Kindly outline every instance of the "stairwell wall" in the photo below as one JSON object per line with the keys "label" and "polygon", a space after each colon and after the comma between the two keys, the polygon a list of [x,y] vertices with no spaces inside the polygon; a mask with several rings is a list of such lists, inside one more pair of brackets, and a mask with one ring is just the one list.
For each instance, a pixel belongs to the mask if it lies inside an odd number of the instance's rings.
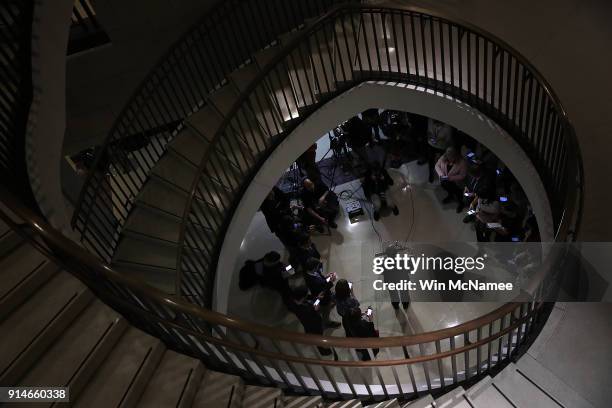
{"label": "stairwell wall", "polygon": [[69,0],[37,0],[34,4],[34,11],[32,31],[32,73],[33,95],[26,133],[26,159],[31,186],[35,197],[43,214],[54,227],[66,234],[70,235],[69,216],[61,189],[60,172],[60,162],[66,122],[65,116],[65,90],[66,54],[73,1]]}

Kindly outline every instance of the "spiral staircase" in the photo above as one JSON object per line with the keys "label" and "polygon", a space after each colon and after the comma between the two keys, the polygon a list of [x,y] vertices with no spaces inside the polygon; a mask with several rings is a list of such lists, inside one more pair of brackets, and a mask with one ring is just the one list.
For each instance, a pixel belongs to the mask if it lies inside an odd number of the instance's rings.
{"label": "spiral staircase", "polygon": [[[505,128],[527,152],[557,205],[552,209],[558,241],[573,239],[580,217],[581,164],[571,125],[552,90],[534,68],[507,44],[480,30],[422,10],[350,3],[321,2],[320,8],[295,2],[282,12],[297,18],[269,28],[259,38],[240,31],[226,35],[240,46],[233,56],[208,45],[223,18],[242,22],[255,5],[247,0],[223,3],[178,42],[139,88],[110,134],[83,189],[73,222],[82,242],[79,246],[48,225],[23,187],[24,166],[2,160],[0,252],[0,351],[0,386],[69,386],[73,406],[384,407],[467,407],[544,406],[587,407],[592,406],[524,353],[545,323],[551,306],[540,302],[510,303],[483,317],[452,328],[420,335],[378,339],[344,339],[275,331],[208,310],[223,238],[246,187],[275,147],[318,107],[363,81],[393,81],[426,88],[475,106]],[[14,133],[3,133],[4,158],[22,144],[27,124],[15,121]],[[384,356],[367,363],[355,360],[354,349],[381,349]],[[27,99],[28,69],[2,60],[22,78],[15,85]],[[149,144],[136,150],[122,142],[135,134],[148,134]],[[334,348],[338,359],[326,359],[317,352],[319,346]],[[203,64],[202,52],[220,58],[217,66]],[[26,49],[22,36],[2,48]],[[11,5],[3,11],[3,19],[21,9]],[[562,255],[546,267],[557,269],[565,261]],[[8,183],[10,174],[21,175],[22,182]],[[18,97],[9,103],[23,109]]]}

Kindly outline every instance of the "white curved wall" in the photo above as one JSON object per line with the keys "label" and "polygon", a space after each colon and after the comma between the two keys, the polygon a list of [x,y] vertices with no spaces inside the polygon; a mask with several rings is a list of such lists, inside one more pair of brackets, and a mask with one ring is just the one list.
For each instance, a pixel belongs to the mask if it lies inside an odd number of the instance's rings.
{"label": "white curved wall", "polygon": [[26,137],[26,159],[30,181],[34,195],[43,214],[52,225],[68,236],[73,236],[69,224],[70,218],[62,192],[60,174],[60,168],[66,120],[65,115],[66,85],[66,54],[73,2],[69,0],[38,0],[34,6],[34,21],[32,29],[32,66],[33,98],[29,116]]}
{"label": "white curved wall", "polygon": [[227,309],[228,291],[236,265],[236,253],[254,215],[263,200],[282,174],[298,156],[320,137],[346,119],[369,108],[374,107],[412,112],[445,122],[469,135],[492,150],[511,170],[523,188],[535,212],[543,241],[553,241],[553,221],[549,203],[544,186],[531,162],[516,142],[504,131],[491,120],[475,109],[463,103],[427,90],[399,83],[377,82],[366,82],[344,93],[320,108],[296,128],[279,146],[264,164],[247,190],[239,204],[226,234],[220,255],[215,282],[214,309],[225,314]]}

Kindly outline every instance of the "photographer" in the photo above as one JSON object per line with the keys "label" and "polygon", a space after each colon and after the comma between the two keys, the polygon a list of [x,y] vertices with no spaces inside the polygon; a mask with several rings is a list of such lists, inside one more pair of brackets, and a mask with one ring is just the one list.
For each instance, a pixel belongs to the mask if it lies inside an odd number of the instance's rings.
{"label": "photographer", "polygon": [[393,181],[386,170],[376,163],[367,169],[362,183],[365,196],[372,202],[373,208],[373,216],[374,220],[379,220],[380,216],[380,209],[385,205],[390,207],[395,215],[399,215],[399,210],[388,188],[393,185]]}
{"label": "photographer", "polygon": [[329,320],[329,315],[334,302],[331,290],[336,279],[336,273],[323,274],[323,266],[319,260],[315,258],[310,258],[306,263],[303,275],[306,286],[314,298],[319,299],[319,304],[322,317],[323,317],[324,327],[339,327],[341,323]]}
{"label": "photographer", "polygon": [[314,182],[308,178],[303,181],[303,188],[301,198],[305,210],[304,219],[308,225],[327,225],[332,228],[337,228],[337,224],[334,221],[339,212],[339,203],[336,194],[332,191],[321,181]]}

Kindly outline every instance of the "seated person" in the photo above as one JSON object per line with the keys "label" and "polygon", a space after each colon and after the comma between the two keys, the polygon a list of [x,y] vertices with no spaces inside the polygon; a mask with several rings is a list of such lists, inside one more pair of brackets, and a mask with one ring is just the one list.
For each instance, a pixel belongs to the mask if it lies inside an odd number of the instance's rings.
{"label": "seated person", "polygon": [[288,286],[285,274],[285,266],[281,261],[281,256],[277,251],[272,251],[265,254],[264,257],[257,260],[247,260],[240,271],[239,280],[239,286],[242,290],[246,290],[258,284],[265,287],[278,291],[283,296],[287,295]]}
{"label": "seated person", "polygon": [[372,202],[373,208],[373,216],[374,220],[378,220],[380,217],[380,210],[384,205],[388,205],[393,211],[394,215],[399,215],[399,210],[392,196],[388,190],[391,185],[393,185],[393,181],[388,172],[377,163],[376,163],[367,169],[362,183],[365,196]]}
{"label": "seated person", "polygon": [[266,220],[266,222],[271,231],[276,234],[278,230],[282,216],[291,213],[289,197],[278,188],[275,186],[269,193],[261,205],[260,208]]}
{"label": "seated person", "polygon": [[311,240],[309,233],[301,232],[297,237],[297,247],[290,250],[290,255],[289,260],[292,265],[299,271],[303,271],[305,267],[307,260],[311,258],[319,259],[321,258],[320,254],[315,245]]}
{"label": "seated person", "polygon": [[337,228],[337,224],[334,221],[339,212],[339,203],[336,194],[327,187],[322,181],[314,182],[307,178],[303,182],[303,190],[301,196],[302,203],[304,207],[304,220],[307,224],[318,225],[328,225],[332,228]]}
{"label": "seated person", "polygon": [[260,278],[261,285],[277,291],[284,296],[288,293],[288,286],[285,274],[285,264],[281,262],[281,255],[275,251],[271,251],[264,255],[262,262],[262,266],[263,266]]}
{"label": "seated person", "polygon": [[464,182],[467,171],[467,164],[465,160],[453,147],[448,147],[446,151],[440,158],[436,164],[435,169],[440,179],[441,187],[447,192],[448,196],[442,200],[444,204],[450,203],[454,198],[458,203],[457,208],[457,212],[461,212],[464,206],[463,195]]}
{"label": "seated person", "polygon": [[[310,294],[306,286],[300,286],[293,290],[290,298],[287,303],[287,306],[290,311],[295,314],[302,325],[305,333],[322,335],[324,328],[323,320],[319,312],[320,306],[313,304],[317,301]],[[323,355],[331,355],[332,351],[329,349],[319,347],[319,352]]]}

